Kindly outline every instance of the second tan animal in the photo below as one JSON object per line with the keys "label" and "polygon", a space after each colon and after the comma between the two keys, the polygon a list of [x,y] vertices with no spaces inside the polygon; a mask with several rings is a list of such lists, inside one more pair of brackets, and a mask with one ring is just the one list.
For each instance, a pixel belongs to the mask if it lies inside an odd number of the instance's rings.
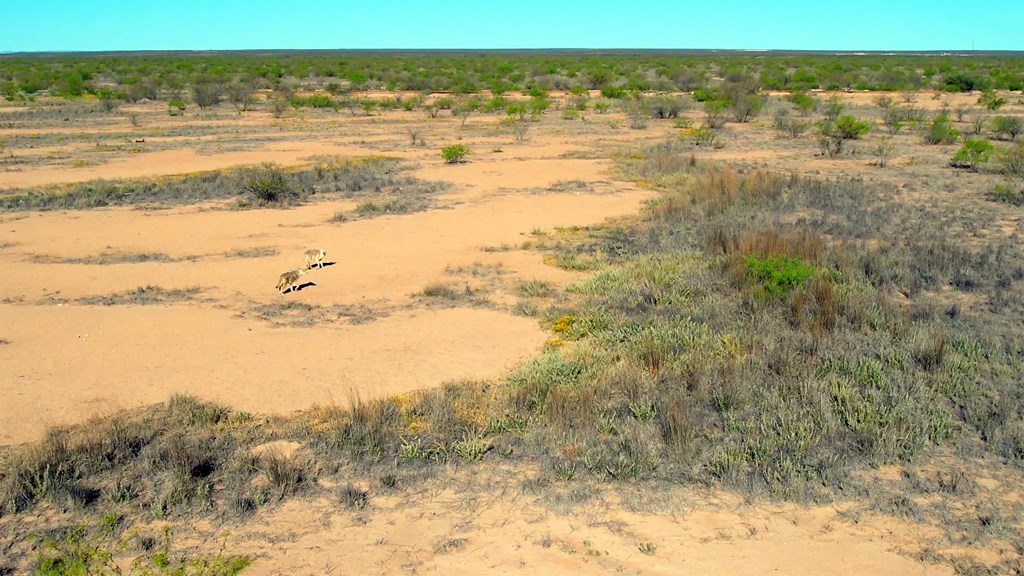
{"label": "second tan animal", "polygon": [[306,269],[311,269],[315,265],[322,269],[323,266],[323,260],[326,255],[326,249],[310,249],[304,253]]}

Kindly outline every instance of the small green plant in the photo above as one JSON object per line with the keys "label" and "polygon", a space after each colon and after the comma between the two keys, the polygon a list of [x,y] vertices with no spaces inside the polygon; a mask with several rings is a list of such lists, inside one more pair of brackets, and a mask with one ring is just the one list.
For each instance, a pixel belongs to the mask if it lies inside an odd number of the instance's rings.
{"label": "small green plant", "polygon": [[454,443],[453,448],[454,452],[459,458],[469,461],[480,461],[484,456],[492,447],[490,442],[481,436],[467,433],[463,439]]}
{"label": "small green plant", "polygon": [[974,172],[978,170],[979,165],[989,161],[994,150],[994,146],[986,139],[978,139],[968,138],[953,157],[951,163],[954,167],[967,168]]}
{"label": "small green plant", "polygon": [[546,297],[551,295],[554,291],[554,285],[546,281],[533,279],[521,282],[518,288],[520,296],[532,298],[537,297]]}
{"label": "small green plant", "polygon": [[656,553],[657,547],[654,543],[650,542],[643,542],[638,545],[638,550],[645,555],[652,556]]}
{"label": "small green plant", "polygon": [[1024,206],[1024,188],[1015,189],[1011,184],[999,184],[994,187],[991,197],[995,200],[1016,206]]}
{"label": "small green plant", "polygon": [[891,136],[883,136],[878,143],[872,150],[872,154],[876,160],[876,166],[881,167],[885,167],[895,150],[895,146],[892,142]]}
{"label": "small green plant", "polygon": [[442,148],[441,155],[447,164],[454,164],[464,162],[466,157],[470,152],[469,148],[462,144],[457,144],[448,146]]}
{"label": "small green plant", "polygon": [[762,259],[754,255],[749,255],[746,260],[747,279],[755,285],[760,293],[767,297],[785,298],[791,291],[801,286],[814,275],[814,268],[799,258],[779,255],[771,256]]}

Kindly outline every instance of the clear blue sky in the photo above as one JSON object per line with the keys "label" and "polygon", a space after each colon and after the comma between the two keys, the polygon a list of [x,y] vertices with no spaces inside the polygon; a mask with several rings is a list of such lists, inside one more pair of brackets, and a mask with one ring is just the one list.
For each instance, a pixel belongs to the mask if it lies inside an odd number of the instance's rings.
{"label": "clear blue sky", "polygon": [[509,0],[415,1],[397,0],[0,0],[0,51],[206,50],[210,49],[499,48],[683,48],[859,50],[970,50],[1024,50],[1024,0],[701,0],[614,0]]}

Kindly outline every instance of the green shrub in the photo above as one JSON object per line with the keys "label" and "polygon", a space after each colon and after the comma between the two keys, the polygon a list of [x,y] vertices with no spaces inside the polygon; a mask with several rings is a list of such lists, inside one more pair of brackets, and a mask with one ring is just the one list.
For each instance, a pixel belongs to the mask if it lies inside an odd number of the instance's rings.
{"label": "green shrub", "polygon": [[258,206],[265,206],[273,204],[285,204],[299,196],[298,192],[292,189],[285,177],[283,170],[275,164],[266,163],[258,167],[249,169],[242,174],[242,193],[251,197],[249,200]]}
{"label": "green shrub", "polygon": [[1021,118],[1013,116],[998,116],[992,119],[991,123],[993,131],[999,136],[1007,135],[1012,142],[1024,129],[1024,122]]}
{"label": "green shrub", "polygon": [[1024,144],[1019,144],[1011,148],[1000,151],[998,156],[999,161],[1002,165],[1004,173],[1024,179]]}
{"label": "green shrub", "polygon": [[925,137],[925,141],[929,144],[951,144],[956,142],[960,135],[960,132],[954,128],[948,114],[940,113],[932,121],[929,125]]}
{"label": "green shrub", "polygon": [[754,284],[763,295],[770,297],[785,298],[792,290],[801,286],[814,275],[814,268],[798,258],[779,255],[769,256],[763,259],[751,254],[746,260],[747,279]]}
{"label": "green shrub", "polygon": [[622,86],[606,85],[600,89],[601,96],[605,98],[614,99],[620,99],[626,96],[626,91]]}
{"label": "green shrub", "polygon": [[838,119],[845,107],[845,106],[840,97],[835,94],[826,100],[824,114],[827,119],[834,121]]}
{"label": "green shrub", "polygon": [[672,119],[677,118],[680,112],[685,109],[685,101],[678,97],[668,96],[658,96],[650,100],[651,113],[654,117],[662,119]]}
{"label": "green shrub", "polygon": [[194,85],[192,89],[193,100],[199,107],[204,109],[219,104],[221,97],[222,90],[220,85],[215,83],[200,83]]}
{"label": "green shrub", "polygon": [[856,139],[871,129],[867,121],[860,121],[849,115],[842,115],[835,121],[827,119],[822,120],[817,123],[819,143],[823,152],[831,158],[841,154],[846,140]]}
{"label": "green shrub", "polygon": [[841,138],[846,139],[856,139],[870,131],[870,125],[868,121],[861,121],[851,115],[842,115],[836,120],[835,125],[837,131]]}
{"label": "green shrub", "polygon": [[482,105],[482,111],[491,113],[500,111],[505,109],[508,103],[506,99],[502,96],[496,95],[490,98],[487,102]]}
{"label": "green shrub", "polygon": [[186,108],[186,104],[183,100],[175,98],[168,101],[168,111],[169,115],[174,116],[181,115]]}
{"label": "green shrub", "polygon": [[309,107],[316,108],[329,108],[337,110],[340,106],[340,103],[333,99],[327,94],[312,94],[306,97],[296,96],[289,97],[289,103],[295,108]]}
{"label": "green shrub", "polygon": [[119,104],[117,97],[114,93],[113,90],[107,87],[98,89],[96,94],[99,99],[102,109],[107,112],[110,112],[117,108]]}
{"label": "green shrub", "polygon": [[990,111],[994,111],[999,109],[1006,103],[1005,99],[1001,97],[993,90],[986,90],[978,98],[977,103],[983,106]]}
{"label": "green shrub", "polygon": [[451,164],[459,163],[465,161],[465,157],[470,153],[469,149],[465,145],[459,144],[442,147],[441,154],[446,163]]}
{"label": "green shrub", "polygon": [[526,102],[517,101],[508,103],[505,109],[508,116],[523,120],[530,111],[529,107]]}
{"label": "green shrub", "polygon": [[979,165],[988,161],[994,151],[994,147],[987,139],[976,139],[968,138],[953,157],[951,163],[955,167],[963,167],[971,169],[973,171],[977,171]]}
{"label": "green shrub", "polygon": [[722,127],[726,121],[726,112],[730,107],[730,101],[722,99],[717,99],[713,100],[708,100],[704,101],[703,106],[705,114],[705,121],[708,127],[713,129]]}
{"label": "green shrub", "polygon": [[757,94],[744,94],[731,100],[729,107],[736,121],[742,123],[746,122],[751,118],[757,115],[763,107],[763,99]]}
{"label": "green shrub", "polygon": [[803,91],[794,91],[785,98],[790,102],[800,111],[801,115],[805,116],[818,109],[819,99]]}
{"label": "green shrub", "polygon": [[973,77],[963,72],[955,72],[946,76],[944,83],[946,91],[953,92],[971,92],[979,87],[980,82]]}

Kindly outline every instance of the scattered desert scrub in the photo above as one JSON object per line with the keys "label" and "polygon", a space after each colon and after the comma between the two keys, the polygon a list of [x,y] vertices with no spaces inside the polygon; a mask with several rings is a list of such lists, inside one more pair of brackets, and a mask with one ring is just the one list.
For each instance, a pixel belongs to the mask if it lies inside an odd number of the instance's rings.
{"label": "scattered desert scrub", "polygon": [[448,266],[444,269],[446,274],[455,275],[470,276],[475,278],[490,277],[496,277],[504,275],[508,273],[503,264],[499,262],[494,264],[488,264],[478,261],[469,265],[456,267]]}
{"label": "scattered desert scrub", "polygon": [[421,290],[417,295],[429,302],[440,303],[451,305],[468,305],[472,306],[481,305],[487,305],[488,301],[483,297],[481,289],[471,287],[467,282],[461,287],[451,283],[437,282],[428,285]]}
{"label": "scattered desert scrub", "polygon": [[424,198],[398,197],[375,201],[368,201],[360,204],[354,209],[355,213],[362,217],[368,217],[385,215],[390,214],[407,214],[422,211],[429,208],[430,202]]}
{"label": "scattered desert scrub", "polygon": [[349,305],[337,304],[330,306],[321,306],[308,304],[297,301],[287,301],[268,304],[251,304],[246,311],[261,320],[269,322],[276,326],[307,327],[325,323],[346,322],[352,324],[364,324],[385,316],[390,312],[382,306],[363,304]]}
{"label": "scattered desert scrub", "polygon": [[580,180],[561,180],[552,184],[548,189],[555,192],[589,192],[593,190],[592,186],[587,182]]}
{"label": "scattered desert scrub", "polygon": [[105,252],[97,256],[56,258],[52,259],[46,258],[41,259],[44,261],[53,261],[65,264],[113,265],[117,264],[136,263],[158,262],[165,263],[174,261],[174,259],[165,253],[159,252],[125,253]]}
{"label": "scattered desert scrub", "polygon": [[317,195],[338,193],[348,197],[367,196],[398,189],[409,195],[429,195],[444,189],[444,184],[427,182],[401,175],[399,161],[385,158],[343,159],[328,158],[305,168],[287,169],[271,165],[214,171],[190,175],[139,180],[101,181],[6,191],[0,195],[0,211],[85,209],[109,206],[159,204],[188,204],[237,197],[243,205],[282,205],[309,200]]}
{"label": "scattered desert scrub", "polygon": [[87,305],[101,305],[105,306],[122,305],[153,305],[192,300],[202,289],[198,287],[193,287],[182,289],[173,289],[169,290],[156,286],[147,285],[129,291],[104,295],[82,297],[75,300],[76,303]]}
{"label": "scattered desert scrub", "polygon": [[[518,90],[549,88],[599,89],[604,98],[622,98],[631,92],[704,90],[713,75],[738,84],[755,77],[764,89],[811,89],[900,90],[912,99],[912,90],[932,89],[963,93],[987,88],[1020,91],[1023,67],[1014,55],[974,54],[969,58],[928,55],[803,55],[796,71],[785,75],[778,71],[794,65],[791,54],[640,52],[595,55],[576,51],[546,51],[517,54],[494,52],[483,56],[477,51],[409,51],[401,56],[408,64],[406,73],[396,74],[393,55],[378,52],[326,51],[316,54],[281,51],[214,53],[127,54],[100,59],[85,55],[22,54],[4,55],[4,79],[0,84],[0,95],[10,101],[30,101],[45,94],[71,99],[101,94],[105,88],[118,100],[181,98],[184,93],[209,106],[226,94],[233,102],[239,87],[248,92],[250,78],[254,85],[282,91],[301,84],[305,89],[325,91],[300,102],[330,106],[329,94],[342,97],[350,91],[380,88],[413,91],[433,90],[463,94],[489,88],[495,95]],[[411,109],[419,105],[415,98],[385,98],[385,107]],[[537,74],[538,67],[549,71]],[[572,96],[585,96],[580,90]]]}
{"label": "scattered desert scrub", "polygon": [[225,252],[224,256],[228,258],[259,258],[279,255],[279,251],[273,247],[258,247],[256,248],[247,248],[237,249]]}

